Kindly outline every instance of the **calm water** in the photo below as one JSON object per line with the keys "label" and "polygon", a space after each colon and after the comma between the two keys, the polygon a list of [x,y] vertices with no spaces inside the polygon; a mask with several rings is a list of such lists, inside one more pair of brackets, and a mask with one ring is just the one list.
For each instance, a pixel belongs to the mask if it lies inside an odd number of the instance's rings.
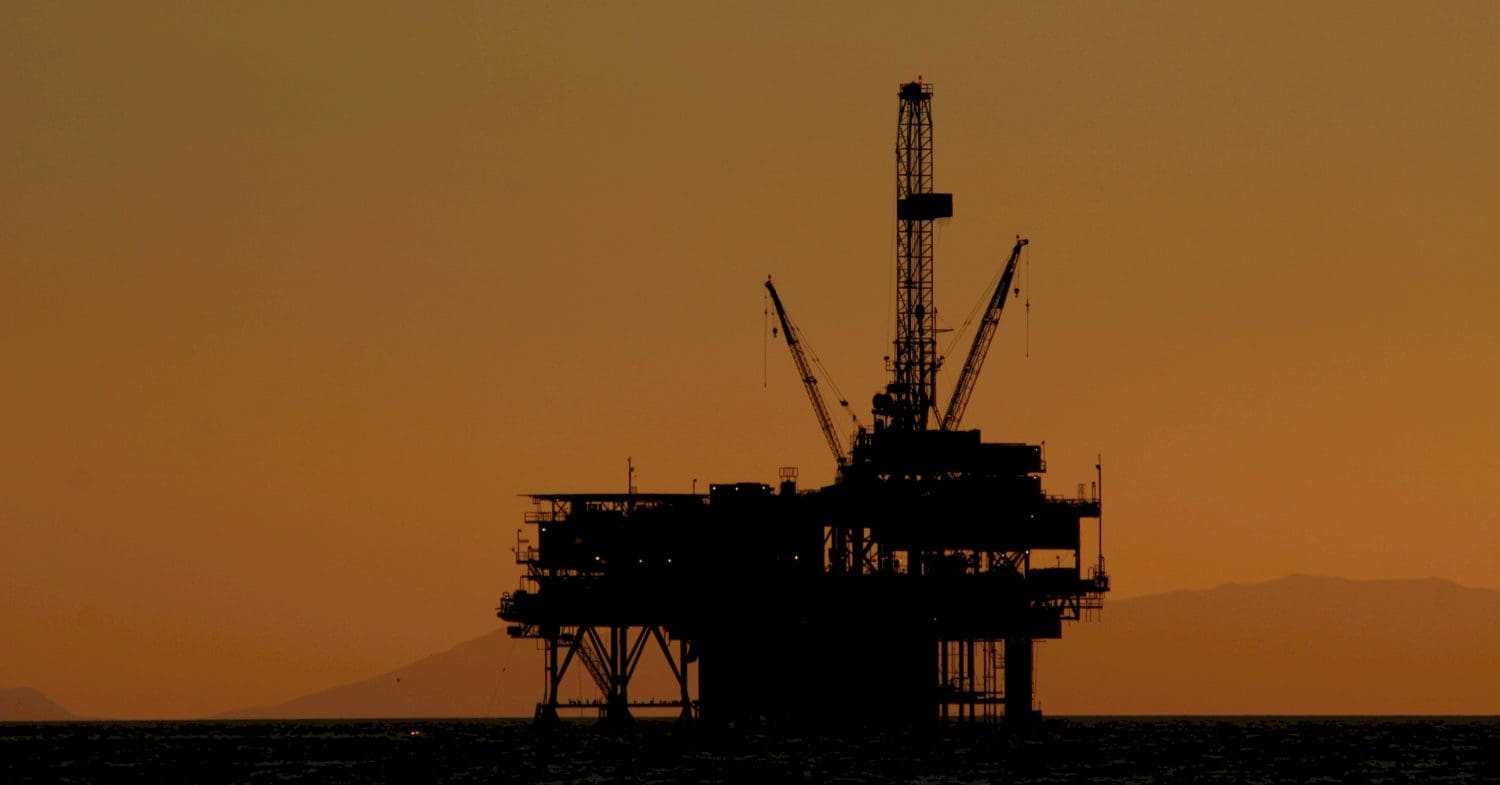
{"label": "calm water", "polygon": [[604,733],[590,724],[570,723],[545,732],[515,721],[142,722],[128,723],[0,724],[0,782],[183,782],[464,783],[519,782],[570,783],[629,782],[779,783],[1170,782],[1325,782],[1500,783],[1500,719],[1442,718],[1194,718],[1090,719],[1055,719],[1023,735],[992,726],[954,726],[904,733],[737,732],[679,728],[665,721],[643,721],[627,732]]}

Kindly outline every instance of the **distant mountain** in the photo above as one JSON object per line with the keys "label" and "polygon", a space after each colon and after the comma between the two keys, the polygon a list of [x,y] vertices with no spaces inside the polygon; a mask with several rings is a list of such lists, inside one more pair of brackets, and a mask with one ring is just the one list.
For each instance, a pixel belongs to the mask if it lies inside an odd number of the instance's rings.
{"label": "distant mountain", "polygon": [[335,687],[278,704],[235,711],[219,715],[223,719],[382,718],[529,716],[540,688],[538,662],[524,656],[533,650],[533,642],[511,640],[502,629],[371,679]]}
{"label": "distant mountain", "polygon": [[0,721],[13,722],[65,721],[81,719],[52,701],[36,689],[25,687],[18,688],[0,688]]}
{"label": "distant mountain", "polygon": [[1254,585],[1230,584],[1203,591],[1181,591],[1106,604],[1099,620],[1066,626],[1063,639],[1042,644],[1037,655],[1039,696],[1047,713],[1063,714],[1500,714],[1500,591],[1466,588],[1441,579],[1362,581],[1297,575]]}
{"label": "distant mountain", "polygon": [[[1038,645],[1038,699],[1050,715],[1123,714],[1500,714],[1500,591],[1471,589],[1441,579],[1362,581],[1296,575],[1268,582],[1171,593],[1107,602],[1100,619],[1065,625],[1064,638]],[[231,718],[420,717],[529,716],[541,691],[541,668],[534,641],[512,639],[497,631],[375,678],[322,691],[281,704],[228,713]],[[632,695],[671,696],[672,686],[648,650],[632,687]],[[576,662],[564,680],[568,696],[588,697]]]}

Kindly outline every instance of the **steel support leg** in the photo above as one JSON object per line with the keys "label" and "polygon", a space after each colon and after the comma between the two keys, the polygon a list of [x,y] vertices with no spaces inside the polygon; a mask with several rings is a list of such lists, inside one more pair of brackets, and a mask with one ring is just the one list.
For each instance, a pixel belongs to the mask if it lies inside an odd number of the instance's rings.
{"label": "steel support leg", "polygon": [[1010,723],[1028,723],[1037,718],[1033,708],[1033,641],[1030,637],[1022,638],[1005,638],[1004,648],[1005,722]]}
{"label": "steel support leg", "polygon": [[538,723],[556,723],[559,718],[557,709],[558,701],[558,690],[562,675],[559,669],[558,654],[559,637],[554,636],[545,639],[545,694],[542,702],[537,705],[534,720]]}

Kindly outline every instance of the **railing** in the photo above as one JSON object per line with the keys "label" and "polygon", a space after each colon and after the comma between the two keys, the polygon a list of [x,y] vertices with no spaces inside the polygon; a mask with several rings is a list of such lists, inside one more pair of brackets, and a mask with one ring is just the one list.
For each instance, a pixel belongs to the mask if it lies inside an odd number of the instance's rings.
{"label": "railing", "polygon": [[1060,494],[1044,494],[1046,500],[1050,502],[1059,503],[1064,503],[1076,505],[1096,505],[1101,502],[1101,498],[1096,493],[1092,495],[1086,495],[1071,496]]}

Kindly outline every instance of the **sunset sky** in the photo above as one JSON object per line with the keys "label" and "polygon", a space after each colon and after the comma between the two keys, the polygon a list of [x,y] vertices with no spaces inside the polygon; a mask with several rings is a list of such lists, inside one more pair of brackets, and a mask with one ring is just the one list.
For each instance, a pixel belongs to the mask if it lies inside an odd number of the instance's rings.
{"label": "sunset sky", "polygon": [[1500,307],[1500,3],[1180,3],[636,3],[0,4],[0,686],[34,686],[81,715],[183,718],[279,700],[372,674],[497,628],[495,601],[519,579],[510,552],[531,492],[623,490],[630,456],[642,491],[684,491],[716,481],[775,481],[777,466],[800,466],[804,486],[830,482],[834,470],[785,348],[763,332],[763,279],[772,273],[794,318],[858,410],[881,385],[893,330],[895,88],[920,74],[935,86],[936,189],[955,193],[955,217],[937,235],[938,321],[958,328],[1020,233],[1031,239],[1020,284],[1032,310],[1009,307],[965,421],[993,440],[1047,442],[1048,490],[1071,494],[1104,454],[1105,547],[1118,598],[1303,572],[1358,578],[1439,577],[1500,589]]}

